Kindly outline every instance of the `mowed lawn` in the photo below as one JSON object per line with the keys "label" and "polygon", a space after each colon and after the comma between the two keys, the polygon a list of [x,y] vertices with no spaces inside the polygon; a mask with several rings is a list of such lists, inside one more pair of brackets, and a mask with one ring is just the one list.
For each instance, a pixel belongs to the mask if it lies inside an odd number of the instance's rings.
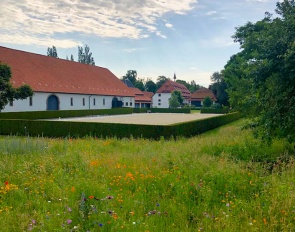
{"label": "mowed lawn", "polygon": [[293,159],[294,151],[293,145],[282,141],[274,141],[272,145],[264,144],[253,138],[250,130],[241,130],[244,119],[193,138],[180,138],[176,140],[165,140],[155,141],[143,139],[97,139],[93,138],[73,139],[57,139],[1,136],[0,141],[0,231],[152,231],[156,232],[163,231],[295,231],[295,164]]}

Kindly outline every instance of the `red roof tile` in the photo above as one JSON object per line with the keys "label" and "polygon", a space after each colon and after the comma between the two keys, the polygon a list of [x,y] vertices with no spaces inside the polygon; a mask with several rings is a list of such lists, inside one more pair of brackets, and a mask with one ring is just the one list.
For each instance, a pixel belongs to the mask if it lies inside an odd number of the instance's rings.
{"label": "red roof tile", "polygon": [[150,103],[152,102],[152,99],[149,97],[144,95],[144,91],[143,93],[140,89],[136,88],[133,88],[129,87],[129,90],[132,91],[135,95],[135,103],[141,102],[145,102]]}
{"label": "red roof tile", "polygon": [[205,97],[210,96],[213,101],[217,101],[217,100],[213,92],[210,90],[206,88],[203,87],[194,92],[191,96],[191,101],[203,101]]}
{"label": "red roof tile", "polygon": [[189,99],[191,94],[189,90],[183,84],[169,80],[168,79],[157,91],[157,93],[171,93],[176,90],[181,92],[183,97],[187,99]]}
{"label": "red roof tile", "polygon": [[123,83],[108,69],[96,66],[78,63],[79,62],[70,61],[22,51],[6,48],[0,46],[0,62],[7,64],[11,67],[12,73],[12,77],[11,82],[14,87],[17,87],[25,83],[31,86],[32,89],[36,92],[72,93],[79,94],[89,94],[119,96],[134,96],[134,93],[130,91],[128,87]]}
{"label": "red roof tile", "polygon": [[149,92],[145,91],[143,92],[145,96],[149,97],[151,100],[154,95],[154,93],[153,92]]}

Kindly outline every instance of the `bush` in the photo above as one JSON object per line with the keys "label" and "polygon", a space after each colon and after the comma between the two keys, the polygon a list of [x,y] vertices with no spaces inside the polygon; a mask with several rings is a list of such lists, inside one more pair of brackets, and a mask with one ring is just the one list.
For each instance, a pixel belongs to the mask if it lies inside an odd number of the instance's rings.
{"label": "bush", "polygon": [[80,137],[89,136],[106,138],[107,137],[116,137],[121,138],[128,137],[156,139],[160,139],[162,137],[166,138],[177,137],[188,137],[196,135],[218,127],[238,119],[240,118],[240,114],[234,113],[196,121],[165,126],[161,125],[144,125],[126,124],[104,123],[71,122],[67,121],[24,120],[16,119],[4,119],[0,120],[0,134],[5,135],[27,135],[34,136],[57,137]]}

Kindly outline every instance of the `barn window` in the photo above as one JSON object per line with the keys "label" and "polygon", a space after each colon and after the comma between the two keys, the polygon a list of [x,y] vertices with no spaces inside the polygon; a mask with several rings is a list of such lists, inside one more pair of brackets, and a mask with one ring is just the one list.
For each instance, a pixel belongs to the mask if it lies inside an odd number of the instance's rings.
{"label": "barn window", "polygon": [[96,100],[97,99],[93,98],[93,103],[94,107],[96,104]]}
{"label": "barn window", "polygon": [[69,99],[71,100],[70,103],[72,107],[73,105],[73,98]]}
{"label": "barn window", "polygon": [[83,98],[83,106],[85,106],[85,98]]}
{"label": "barn window", "polygon": [[33,98],[31,97],[29,97],[29,106],[32,106],[33,104]]}
{"label": "barn window", "polygon": [[103,99],[103,105],[105,105],[105,99]]}

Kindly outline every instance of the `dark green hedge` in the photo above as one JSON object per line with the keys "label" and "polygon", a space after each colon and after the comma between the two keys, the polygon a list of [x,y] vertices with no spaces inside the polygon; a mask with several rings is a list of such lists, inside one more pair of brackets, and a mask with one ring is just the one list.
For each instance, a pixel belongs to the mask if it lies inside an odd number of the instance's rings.
{"label": "dark green hedge", "polygon": [[155,125],[142,125],[124,124],[102,123],[71,122],[65,121],[22,120],[18,119],[0,119],[0,134],[5,135],[27,135],[34,136],[57,137],[83,137],[87,135],[98,137],[115,137],[119,138],[128,137],[156,139],[158,139],[163,136],[164,138],[179,137],[190,137],[218,127],[231,122],[240,118],[240,113],[233,113],[231,114],[223,115],[211,118],[194,121],[185,123],[181,123],[167,126]]}
{"label": "dark green hedge", "polygon": [[57,118],[76,117],[80,117],[94,115],[107,115],[128,114],[132,114],[134,109],[130,108],[115,108],[114,109],[110,109],[88,110],[70,110],[48,111],[42,111],[20,112],[10,112],[0,113],[0,119],[42,119]]}
{"label": "dark green hedge", "polygon": [[230,111],[227,109],[222,109],[206,108],[201,108],[201,113],[214,114],[226,114]]}

